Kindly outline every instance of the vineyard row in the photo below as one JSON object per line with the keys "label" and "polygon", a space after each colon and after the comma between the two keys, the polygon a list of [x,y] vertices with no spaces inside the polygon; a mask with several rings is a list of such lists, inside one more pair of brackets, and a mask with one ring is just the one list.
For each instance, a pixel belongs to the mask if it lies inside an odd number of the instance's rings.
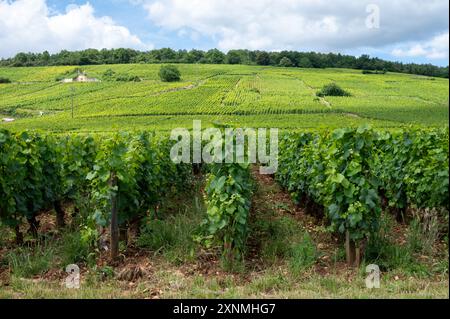
{"label": "vineyard row", "polygon": [[[23,240],[21,226],[27,220],[34,235],[38,230],[37,216],[41,211],[56,210],[58,226],[63,227],[65,219],[64,203],[72,203],[76,212],[81,206],[89,204],[89,214],[80,230],[95,243],[104,229],[109,229],[112,258],[117,257],[120,232],[136,224],[143,218],[156,211],[168,194],[189,188],[188,182],[196,168],[189,164],[174,164],[169,157],[172,142],[149,133],[119,133],[111,135],[75,135],[60,136],[30,132],[13,133],[0,129],[0,222],[14,229],[19,243]],[[292,196],[295,201],[315,214],[319,214],[329,222],[330,229],[346,237],[348,263],[357,263],[361,256],[360,245],[380,228],[381,211],[392,211],[403,217],[407,208],[435,210],[448,220],[449,198],[448,186],[449,178],[449,136],[446,130],[407,129],[388,132],[361,127],[357,129],[343,129],[313,133],[286,133],[280,142],[279,168],[275,178]],[[207,181],[205,191],[206,217],[194,239],[210,247],[220,246],[227,261],[243,257],[248,230],[247,224],[252,201],[253,185],[249,164],[215,164],[207,167]]]}

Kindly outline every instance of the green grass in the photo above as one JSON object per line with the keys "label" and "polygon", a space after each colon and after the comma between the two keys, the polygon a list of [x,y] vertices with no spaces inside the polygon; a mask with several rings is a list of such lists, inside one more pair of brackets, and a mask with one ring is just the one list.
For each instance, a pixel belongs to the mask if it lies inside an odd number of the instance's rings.
{"label": "green grass", "polygon": [[79,264],[83,263],[91,265],[95,264],[95,252],[92,251],[92,247],[86,242],[82,238],[81,232],[78,231],[70,232],[63,233],[61,240],[60,250],[59,254],[61,255],[61,265]]}
{"label": "green grass", "polygon": [[251,274],[248,278],[237,277],[231,274],[216,276],[187,276],[167,263],[157,271],[151,279],[141,281],[131,286],[127,283],[111,279],[104,281],[94,279],[87,282],[83,275],[81,289],[73,290],[61,288],[61,282],[34,281],[13,277],[8,287],[0,287],[0,298],[82,298],[86,299],[111,298],[150,298],[155,297],[176,299],[185,298],[189,299],[196,298],[294,298],[307,299],[332,298],[383,299],[387,298],[404,299],[448,299],[448,277],[439,277],[432,279],[424,279],[409,277],[401,273],[382,275],[381,280],[381,288],[370,290],[365,287],[364,281],[365,275],[352,275],[350,280],[345,275],[332,275],[324,276],[311,272],[305,273],[300,277],[292,277],[286,268],[280,267],[267,269],[260,273]]}
{"label": "green grass", "polygon": [[31,278],[35,276],[40,276],[52,269],[62,269],[69,264],[88,265],[95,265],[95,253],[81,238],[80,232],[76,231],[66,231],[60,237],[40,237],[29,246],[18,247],[8,250],[5,254],[2,263],[8,266],[12,275],[23,278]]}
{"label": "green grass", "polygon": [[[16,118],[17,122],[0,125],[14,129],[32,128],[59,131],[108,131],[139,128],[166,131],[183,124],[186,128],[193,119],[202,119],[208,127],[215,121],[235,123],[240,126],[270,126],[288,129],[327,126],[358,125],[369,122],[378,127],[389,127],[413,124],[439,126],[448,125],[448,95],[449,83],[447,79],[434,79],[403,74],[365,75],[355,70],[333,69],[301,69],[232,65],[179,65],[183,80],[175,83],[162,83],[158,76],[159,65],[140,64],[136,65],[104,65],[83,67],[89,76],[104,80],[99,83],[83,83],[61,84],[54,79],[75,68],[73,67],[0,68],[0,76],[10,78],[14,83],[0,85],[0,115]],[[316,91],[333,81],[352,95],[347,97],[327,97],[320,99],[316,97]],[[109,68],[118,74],[126,74],[141,77],[142,82],[126,82],[108,81],[103,75]],[[74,88],[75,119],[71,119],[72,88]]]}
{"label": "green grass", "polygon": [[48,242],[44,241],[43,243],[39,243],[34,247],[23,247],[12,250],[7,253],[5,258],[13,275],[22,278],[31,278],[34,276],[42,275],[56,264],[54,259],[56,254],[55,246]]}
{"label": "green grass", "polygon": [[388,215],[384,215],[381,220],[381,225],[379,233],[369,239],[365,252],[364,264],[377,264],[381,270],[386,272],[399,271],[405,274],[420,277],[430,277],[436,274],[448,274],[448,254],[444,253],[449,249],[442,249],[437,253],[434,248],[439,241],[438,234],[428,229],[424,232],[421,225],[414,219],[407,227],[405,243],[400,244],[395,239],[393,235],[394,231],[394,224],[393,217]]}
{"label": "green grass", "polygon": [[138,247],[150,250],[154,254],[162,254],[166,259],[175,264],[181,264],[187,261],[192,261],[195,257],[194,253],[197,247],[192,238],[193,234],[202,220],[203,214],[202,208],[195,204],[201,201],[196,196],[191,204],[176,210],[176,213],[171,212],[159,214],[158,219],[150,218],[145,221],[142,227],[140,236],[137,240]]}
{"label": "green grass", "polygon": [[[332,268],[325,274],[318,272],[314,266],[319,263],[320,250],[301,222],[292,216],[286,215],[278,218],[272,209],[290,210],[285,204],[268,202],[260,206],[252,223],[252,237],[259,240],[258,267],[250,259],[244,272],[234,273],[226,272],[216,264],[208,262],[210,271],[206,273],[200,271],[205,263],[190,255],[190,248],[198,249],[191,241],[191,235],[201,218],[199,214],[202,210],[201,203],[191,196],[181,204],[175,199],[159,211],[159,222],[153,221],[154,226],[145,230],[138,240],[146,251],[141,260],[147,264],[151,275],[132,283],[115,278],[115,270],[107,266],[82,266],[81,289],[77,290],[66,289],[63,285],[63,264],[84,260],[84,247],[80,244],[76,233],[67,232],[58,240],[47,240],[30,248],[24,247],[10,248],[3,256],[0,266],[10,268],[10,275],[7,286],[3,284],[4,276],[0,276],[0,298],[183,298],[376,298],[448,298],[448,254],[440,255],[432,265],[420,262],[415,253],[418,248],[414,243],[421,240],[423,235],[412,224],[407,231],[407,241],[403,246],[393,242],[392,229],[395,222],[391,216],[383,218],[383,232],[376,241],[378,253],[372,258],[368,249],[366,259],[359,269]],[[368,290],[365,286],[365,265],[374,262],[381,266],[381,289]],[[268,194],[278,191],[273,187],[258,189],[257,200],[267,199]],[[41,277],[50,270],[59,271],[61,280]],[[334,257],[334,265],[345,258],[342,244]]]}
{"label": "green grass", "polygon": [[318,253],[315,244],[308,233],[305,233],[301,241],[290,246],[290,253],[289,264],[291,272],[298,275],[312,267],[317,261],[318,257]]}

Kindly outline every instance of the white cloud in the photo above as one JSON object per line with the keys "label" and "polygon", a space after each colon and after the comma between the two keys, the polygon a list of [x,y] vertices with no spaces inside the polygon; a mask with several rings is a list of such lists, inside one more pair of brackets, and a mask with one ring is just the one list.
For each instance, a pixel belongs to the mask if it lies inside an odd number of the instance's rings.
{"label": "white cloud", "polygon": [[394,49],[391,53],[395,56],[402,57],[425,57],[429,59],[449,59],[449,32],[434,37],[430,40],[422,43],[412,43],[399,48]]}
{"label": "white cloud", "polygon": [[37,52],[46,50],[54,52],[64,49],[69,50],[77,50],[89,48],[106,48],[129,47],[141,49],[149,48],[138,37],[132,34],[126,27],[118,25],[109,17],[95,17],[93,7],[88,3],[80,6],[74,5],[68,6],[65,13],[52,13],[44,0],[20,0],[14,1],[0,0],[0,57],[9,57],[20,51],[26,51]]}
{"label": "white cloud", "polygon": [[[272,50],[287,49],[330,51],[350,50],[360,48],[378,48],[415,40],[425,41],[435,34],[448,29],[448,0],[333,0],[207,0],[140,0],[153,23],[169,31],[174,31],[190,29],[204,36],[210,37],[218,47],[225,50],[237,48],[262,49]],[[366,27],[367,5],[375,3],[380,7],[380,29],[370,29]]]}

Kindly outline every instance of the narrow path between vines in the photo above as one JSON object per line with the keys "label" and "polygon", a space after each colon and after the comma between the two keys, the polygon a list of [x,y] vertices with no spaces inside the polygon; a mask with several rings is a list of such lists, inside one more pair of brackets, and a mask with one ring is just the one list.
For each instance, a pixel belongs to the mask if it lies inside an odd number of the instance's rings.
{"label": "narrow path between vines", "polygon": [[[251,220],[251,224],[258,220],[266,220],[271,223],[282,218],[294,221],[299,225],[298,233],[308,233],[316,246],[318,259],[314,267],[315,271],[319,274],[324,275],[338,272],[342,274],[342,270],[348,270],[350,274],[352,270],[348,268],[344,260],[343,247],[338,238],[327,232],[324,222],[306,213],[304,209],[295,204],[288,193],[279,186],[272,176],[266,175],[260,175],[258,167],[253,167],[252,172],[253,177],[257,185],[257,189],[254,198]],[[260,249],[258,243],[261,238],[254,238],[259,235],[251,233],[249,243],[251,250],[251,255],[257,256]]]}
{"label": "narrow path between vines", "polygon": [[[448,298],[448,278],[410,278],[396,271],[389,274],[381,290],[369,291],[363,286],[364,278],[345,264],[345,251],[341,241],[327,231],[325,223],[307,214],[305,210],[295,205],[286,191],[282,190],[272,177],[259,174],[258,167],[252,167],[252,173],[256,186],[249,223],[249,236],[244,268],[236,271],[225,271],[220,264],[220,253],[197,247],[192,241],[192,236],[204,217],[205,209],[203,201],[204,176],[196,176],[189,191],[166,199],[157,217],[147,221],[150,227],[169,241],[146,248],[140,247],[139,242],[145,241],[145,237],[133,239],[126,250],[122,251],[120,263],[112,268],[107,264],[106,252],[100,255],[94,267],[80,264],[82,289],[76,290],[64,289],[64,281],[67,275],[60,263],[50,264],[40,274],[23,277],[13,274],[14,268],[9,267],[6,259],[9,254],[17,255],[27,247],[14,247],[12,234],[4,228],[0,242],[0,297],[19,298],[141,298],[149,299],[172,298],[347,298],[425,297],[436,296]],[[37,258],[48,263],[61,257],[61,249],[64,240],[70,239],[77,234],[77,229],[67,229],[65,234],[56,231],[54,213],[48,212],[39,216],[40,230],[44,238],[52,239],[47,250],[37,250]],[[308,267],[292,269],[296,265],[296,260],[305,257],[301,254],[313,246],[316,253]],[[35,248],[41,247],[28,236],[28,244]],[[290,255],[293,244],[300,255]],[[73,223],[68,213],[67,224]],[[73,207],[67,206],[66,210],[70,212]]]}

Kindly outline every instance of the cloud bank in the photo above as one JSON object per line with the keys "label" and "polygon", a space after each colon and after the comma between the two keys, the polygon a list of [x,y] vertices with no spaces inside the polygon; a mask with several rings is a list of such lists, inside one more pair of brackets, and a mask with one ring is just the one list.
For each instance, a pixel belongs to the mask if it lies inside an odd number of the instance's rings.
{"label": "cloud bank", "polygon": [[420,43],[412,43],[408,45],[403,48],[397,48],[392,51],[392,55],[400,57],[424,57],[430,59],[448,59],[449,45],[449,32],[433,37],[431,40]]}
{"label": "cloud bank", "polygon": [[[334,52],[353,54],[368,53],[380,56],[398,57],[403,60],[424,61],[448,64],[449,50],[448,40],[449,34],[448,0],[244,0],[119,0],[123,3],[135,6],[147,15],[149,20],[135,21],[129,25],[138,26],[139,36],[130,31],[126,25],[120,25],[111,18],[95,11],[94,6],[101,10],[104,6],[103,0],[92,0],[83,5],[69,5],[64,12],[53,12],[45,0],[0,0],[0,57],[9,57],[21,51],[41,52],[45,50],[56,52],[63,49],[72,50],[126,47],[144,50],[153,48],[151,44],[143,43],[139,35],[156,43],[163,37],[163,46],[177,47],[180,42],[188,49],[192,47],[208,48],[217,47],[225,51],[240,48],[268,50],[288,50]],[[371,12],[366,12],[369,4],[375,4],[380,11],[379,28],[367,28],[366,21]],[[121,16],[120,8],[115,9],[113,1],[111,14]],[[125,21],[134,17],[126,17]]]}
{"label": "cloud bank", "polygon": [[[290,49],[301,50],[338,51],[368,48],[394,47],[393,52],[399,56],[424,56],[430,59],[448,57],[448,46],[442,45],[443,37],[448,36],[448,10],[449,4],[447,0],[336,0],[332,1],[324,0],[192,0],[133,0],[134,4],[139,3],[144,7],[153,23],[169,31],[180,31],[187,36],[194,34],[210,37],[223,50],[240,48],[274,50]],[[369,14],[366,10],[369,4],[376,4],[380,10],[380,28],[367,28],[366,21]]]}
{"label": "cloud bank", "polygon": [[90,48],[105,48],[128,47],[140,49],[149,48],[137,36],[132,34],[126,27],[118,25],[109,17],[96,17],[94,7],[88,3],[80,6],[72,5],[67,7],[66,12],[53,14],[47,5],[45,0],[18,0],[13,2],[5,0],[0,0],[0,57],[9,57],[20,51],[40,52],[46,50],[54,52],[64,49],[69,50],[78,50]]}

